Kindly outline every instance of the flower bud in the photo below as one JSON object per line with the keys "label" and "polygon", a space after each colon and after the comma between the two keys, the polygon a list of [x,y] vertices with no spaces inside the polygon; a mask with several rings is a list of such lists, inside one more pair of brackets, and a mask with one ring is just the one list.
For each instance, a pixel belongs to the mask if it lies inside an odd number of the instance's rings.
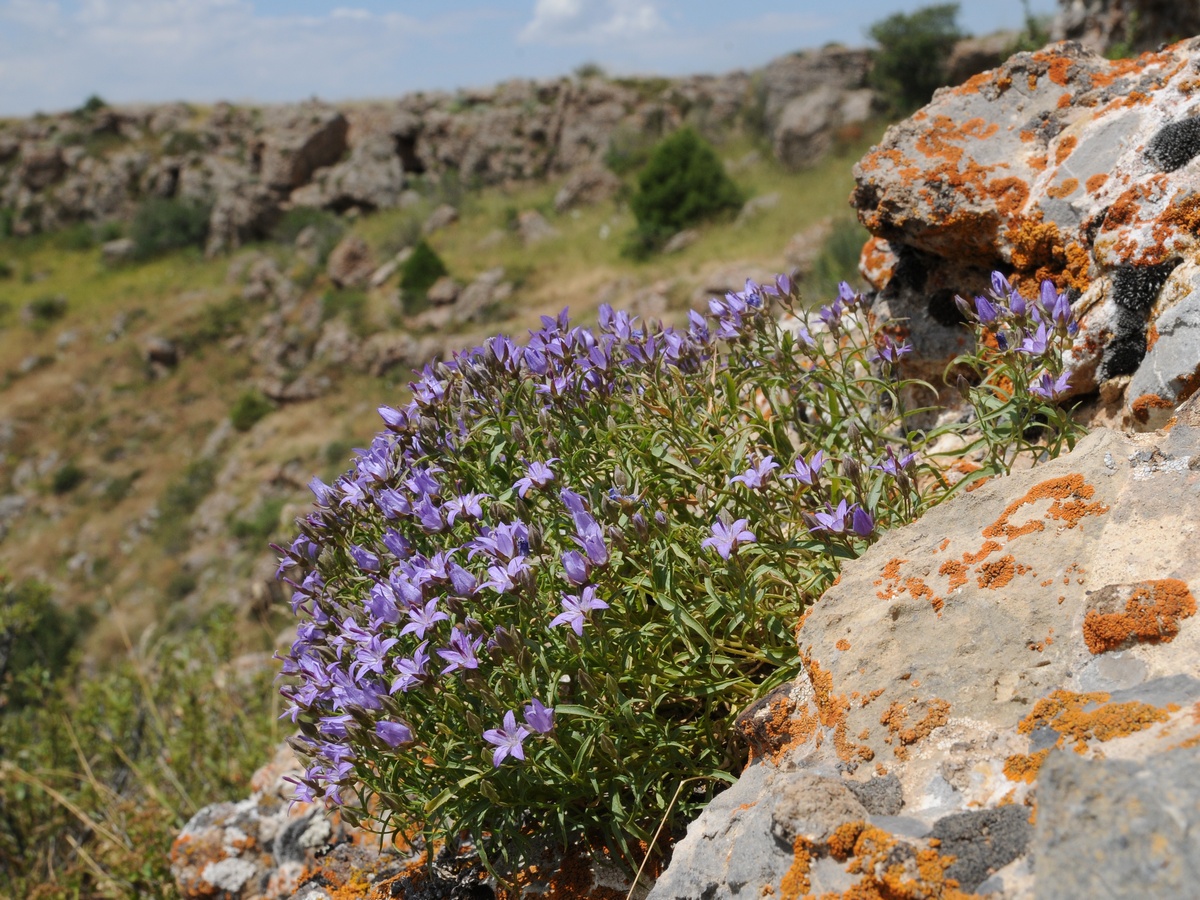
{"label": "flower bud", "polygon": [[537,555],[543,553],[545,548],[542,530],[536,525],[530,525],[528,529],[528,541],[531,553]]}
{"label": "flower bud", "polygon": [[615,419],[612,415],[608,415],[606,422],[606,429],[610,432],[616,432],[618,429],[618,425]]}
{"label": "flower bud", "polygon": [[709,492],[706,485],[701,482],[696,485],[695,490],[696,504],[702,507],[706,506],[709,499]]}
{"label": "flower bud", "polygon": [[577,673],[577,679],[584,691],[590,694],[595,694],[597,691],[597,686],[595,682],[584,669],[580,668]]}
{"label": "flower bud", "polygon": [[614,485],[623,492],[629,487],[629,479],[623,470],[618,469],[614,472],[613,479]]}
{"label": "flower bud", "polygon": [[956,379],[956,388],[958,392],[964,399],[969,400],[971,393],[970,385],[966,378],[960,373]]}
{"label": "flower bud", "polygon": [[609,526],[607,530],[607,535],[611,543],[624,552],[628,549],[628,542],[623,532],[617,526]]}
{"label": "flower bud", "polygon": [[842,467],[844,474],[857,484],[861,475],[861,467],[857,461],[849,456],[844,456],[842,460]]}
{"label": "flower bud", "polygon": [[547,432],[551,431],[554,426],[552,418],[547,409],[543,408],[538,412],[538,421],[541,428]]}
{"label": "flower bud", "polygon": [[643,542],[647,541],[649,537],[649,529],[648,524],[644,516],[639,512],[632,516],[631,521],[639,540]]}
{"label": "flower bud", "polygon": [[483,729],[482,723],[474,712],[468,708],[465,711],[464,718],[469,728],[476,733],[482,733]]}
{"label": "flower bud", "polygon": [[861,431],[855,422],[851,421],[847,426],[846,433],[847,433],[847,437],[852,444],[858,444],[861,437]]}
{"label": "flower bud", "polygon": [[513,441],[519,446],[525,447],[526,439],[524,430],[519,422],[514,422],[512,425],[510,434]]}
{"label": "flower bud", "polygon": [[560,678],[557,687],[557,694],[559,702],[564,703],[570,703],[573,693],[570,675],[563,674]]}
{"label": "flower bud", "polygon": [[545,438],[545,445],[548,452],[552,455],[556,455],[560,452],[561,446],[556,437],[552,433]]}
{"label": "flower bud", "polygon": [[607,755],[614,760],[620,759],[617,748],[610,738],[605,734],[601,733],[597,740],[598,743]]}

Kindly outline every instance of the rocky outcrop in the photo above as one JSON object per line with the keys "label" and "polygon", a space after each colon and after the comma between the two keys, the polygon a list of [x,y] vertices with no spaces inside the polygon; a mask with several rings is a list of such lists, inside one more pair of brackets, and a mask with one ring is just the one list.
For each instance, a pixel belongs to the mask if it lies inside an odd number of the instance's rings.
{"label": "rocky outcrop", "polygon": [[[717,136],[747,125],[763,129],[787,165],[810,165],[829,149],[839,128],[861,120],[874,110],[865,78],[871,61],[868,51],[832,47],[777,59],[760,72],[647,80],[590,78],[508,82],[489,89],[411,94],[393,101],[348,104],[343,108],[317,102],[255,108],[219,103],[204,117],[183,104],[85,110],[0,124],[0,207],[11,208],[18,233],[55,229],[72,222],[127,218],[146,197],[180,198],[212,208],[208,252],[222,252],[263,235],[288,205],[323,207],[340,213],[400,207],[413,178],[457,178],[464,184],[493,184],[525,179],[566,178],[558,209],[610,197],[620,183],[601,166],[613,142],[634,134],[639,141],[689,123]],[[749,109],[763,109],[762,121],[748,122]]]}
{"label": "rocky outcrop", "polygon": [[1125,412],[1131,425],[1154,426],[1147,410],[1168,410],[1200,387],[1200,359],[1180,347],[1194,340],[1200,284],[1200,166],[1194,159],[1200,149],[1196,69],[1200,62],[1200,38],[1131,60],[1108,61],[1073,43],[1057,44],[1035,53],[1023,53],[953,89],[939,91],[928,106],[888,131],[881,143],[857,165],[853,202],[863,223],[875,237],[863,250],[862,271],[880,290],[877,312],[907,322],[925,376],[940,379],[944,366],[966,346],[953,298],[983,292],[992,268],[1014,273],[1015,283],[1029,296],[1043,278],[1070,292],[1082,326],[1072,352],[1072,390],[1077,396],[1132,375]]}
{"label": "rocky outcrop", "polygon": [[953,499],[912,525],[887,534],[860,559],[844,566],[839,582],[808,611],[798,634],[803,674],[744,712],[738,721],[751,745],[752,761],[736,785],[718,797],[689,829],[651,895],[652,899],[820,896],[950,896],[949,890],[1008,897],[1187,896],[1200,876],[1200,777],[1200,622],[1195,618],[1200,566],[1190,548],[1200,524],[1200,401],[1191,402],[1168,433],[1127,436],[1103,430],[1091,434],[1072,454]]}
{"label": "rocky outcrop", "polygon": [[1164,43],[1170,43],[1200,33],[1200,9],[1194,4],[1177,2],[1173,0],[1059,0],[1060,9],[1051,28],[1052,40],[1076,40],[1100,54],[1118,45],[1130,54],[1156,49]]}

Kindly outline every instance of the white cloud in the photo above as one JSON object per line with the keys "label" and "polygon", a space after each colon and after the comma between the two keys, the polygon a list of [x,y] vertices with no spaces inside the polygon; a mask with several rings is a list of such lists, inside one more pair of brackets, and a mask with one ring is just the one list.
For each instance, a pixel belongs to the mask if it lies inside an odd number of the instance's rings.
{"label": "white cloud", "polygon": [[656,0],[537,0],[532,18],[519,34],[520,40],[527,43],[566,44],[613,44],[621,42],[642,40],[666,32],[666,24],[659,11]]}

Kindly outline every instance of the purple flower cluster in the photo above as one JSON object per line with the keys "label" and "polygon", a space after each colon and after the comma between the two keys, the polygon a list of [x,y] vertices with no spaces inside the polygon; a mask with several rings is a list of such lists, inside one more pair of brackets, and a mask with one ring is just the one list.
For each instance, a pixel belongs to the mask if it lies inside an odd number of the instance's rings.
{"label": "purple flower cluster", "polygon": [[[557,615],[547,609],[542,628],[567,627],[578,636],[608,607],[592,579],[613,561],[614,542],[625,539],[603,523],[586,495],[562,486],[557,455],[520,460],[518,453],[492,460],[495,466],[519,466],[506,482],[462,486],[454,460],[471,439],[474,418],[497,415],[498,400],[513,383],[525,384],[549,421],[568,410],[638,395],[638,377],[661,372],[697,373],[718,354],[717,339],[735,343],[763,326],[771,299],[792,288],[785,278],[772,287],[747,286],[712,304],[710,317],[692,313],[686,331],[650,323],[603,305],[597,331],[570,325],[566,312],[546,318],[523,346],[502,335],[419,372],[406,406],[379,408],[385,430],[357,455],[350,470],[331,484],[313,479],[314,511],[299,522],[300,536],[282,552],[279,574],[292,587],[291,608],[303,620],[283,666],[286,716],[301,726],[298,747],[310,762],[295,796],[339,803],[363,756],[427,742],[415,700],[484,684],[506,655],[522,653],[522,631],[504,617],[513,602],[536,602],[557,579]],[[531,697],[523,725],[509,712],[500,727],[483,731],[481,745],[493,745],[493,763],[523,758],[527,738],[550,733],[553,710]],[[778,466],[767,456],[738,479],[753,490]],[[512,494],[549,517],[535,528],[513,515]],[[569,548],[550,556],[539,543],[546,527],[560,528]],[[632,531],[645,535],[652,523],[640,510],[627,518]],[[744,529],[722,541],[728,553],[754,536]],[[524,434],[514,418],[507,426],[513,446],[523,446]],[[638,498],[618,493],[619,506],[637,507]],[[652,518],[655,527],[666,527],[660,510]]]}
{"label": "purple flower cluster", "polygon": [[1079,327],[1074,315],[1069,294],[1057,291],[1052,281],[1044,281],[1036,298],[1029,302],[1000,272],[992,272],[991,289],[986,295],[977,296],[972,304],[958,296],[955,301],[965,315],[992,330],[1002,352],[1019,354],[1027,357],[1030,365],[1042,364],[1029,383],[1029,392],[1044,400],[1056,401],[1070,391],[1069,373],[1048,368],[1054,349],[1075,337]]}

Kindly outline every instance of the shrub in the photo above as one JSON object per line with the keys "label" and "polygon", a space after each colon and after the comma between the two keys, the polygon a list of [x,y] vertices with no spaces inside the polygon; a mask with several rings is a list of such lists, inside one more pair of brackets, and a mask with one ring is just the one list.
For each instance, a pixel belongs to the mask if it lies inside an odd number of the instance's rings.
{"label": "shrub", "polygon": [[643,256],[661,246],[670,236],[687,227],[725,211],[738,209],[744,201],[741,192],[728,176],[715,152],[689,127],[670,135],[656,147],[638,178],[638,187],[631,200],[631,208],[637,220],[637,227],[628,247],[633,256]]}
{"label": "shrub", "polygon": [[280,516],[284,503],[283,497],[262,499],[248,518],[236,518],[231,521],[230,525],[233,536],[244,543],[256,546],[261,545],[280,529]]}
{"label": "shrub", "polygon": [[868,27],[868,36],[878,44],[871,75],[872,83],[890,103],[897,114],[905,115],[927,103],[936,89],[946,84],[946,65],[956,42],[963,36],[957,25],[958,3],[949,3],[921,8],[910,14],[896,13]]}
{"label": "shrub", "polygon": [[16,213],[14,209],[10,207],[2,207],[0,210],[0,238],[6,238],[11,236],[13,232],[13,224],[16,218]]}
{"label": "shrub", "polygon": [[352,288],[341,288],[328,291],[323,295],[321,302],[321,312],[322,322],[340,317],[344,318],[352,331],[360,336],[365,336],[369,329],[366,317],[368,297],[364,290]]}
{"label": "shrub", "polygon": [[301,233],[310,226],[316,234],[316,263],[323,266],[333,249],[346,231],[345,222],[335,213],[315,207],[296,206],[286,211],[272,229],[271,236],[274,240],[288,244],[293,244]]}
{"label": "shrub", "polygon": [[190,247],[202,247],[207,236],[210,207],[205,204],[177,199],[151,198],[141,204],[136,212],[131,225],[130,236],[134,242],[134,257],[144,260],[168,251]]}
{"label": "shrub", "polygon": [[240,394],[231,409],[230,420],[236,430],[243,432],[249,431],[252,427],[274,410],[274,404],[258,390],[248,390]]}
{"label": "shrub", "polygon": [[179,477],[168,484],[158,504],[157,534],[169,551],[176,552],[186,549],[188,542],[188,522],[191,515],[214,487],[218,464],[216,459],[210,457],[197,460],[189,464]]}
{"label": "shrub", "polygon": [[12,278],[14,274],[14,269],[11,263],[6,260],[0,259],[0,280],[6,280]]}
{"label": "shrub", "polygon": [[44,295],[31,300],[24,308],[24,318],[35,331],[42,331],[65,316],[69,307],[68,299],[62,295]]}
{"label": "shrub", "polygon": [[77,115],[88,117],[109,107],[107,102],[97,94],[92,93],[86,100],[76,111]]}
{"label": "shrub", "polygon": [[51,481],[51,490],[57,495],[62,495],[70,492],[80,485],[86,477],[85,471],[73,462],[68,462],[56,470]]}
{"label": "shrub", "polygon": [[444,263],[426,240],[420,240],[413,248],[412,252],[401,268],[400,279],[400,286],[403,291],[421,298],[438,279],[450,273]]}
{"label": "shrub", "polygon": [[[521,346],[502,336],[422,374],[406,407],[380,409],[386,428],[332,486],[313,480],[317,504],[281,561],[295,588],[292,607],[304,620],[284,666],[289,712],[302,734],[294,743],[309,765],[296,796],[323,797],[355,822],[371,811],[384,834],[422,830],[427,840],[466,831],[488,865],[504,876],[522,864],[528,839],[601,842],[632,866],[660,822],[676,828],[736,776],[745,757],[732,728],[740,708],[796,673],[796,618],[836,577],[841,560],[858,556],[882,530],[911,520],[954,490],[919,454],[942,434],[910,432],[895,365],[907,350],[867,327],[861,299],[843,284],[836,302],[811,315],[801,312],[798,291],[782,280],[712,301],[708,318],[692,312],[688,331],[649,325],[603,307],[598,331],[570,327],[565,310]],[[1033,394],[1011,394],[1004,414],[1062,424]],[[1005,366],[1061,365],[1061,338],[1034,354],[1004,358]],[[1019,442],[1011,448],[1035,461],[1042,450]],[[995,410],[986,411],[984,428],[999,422]]]}

